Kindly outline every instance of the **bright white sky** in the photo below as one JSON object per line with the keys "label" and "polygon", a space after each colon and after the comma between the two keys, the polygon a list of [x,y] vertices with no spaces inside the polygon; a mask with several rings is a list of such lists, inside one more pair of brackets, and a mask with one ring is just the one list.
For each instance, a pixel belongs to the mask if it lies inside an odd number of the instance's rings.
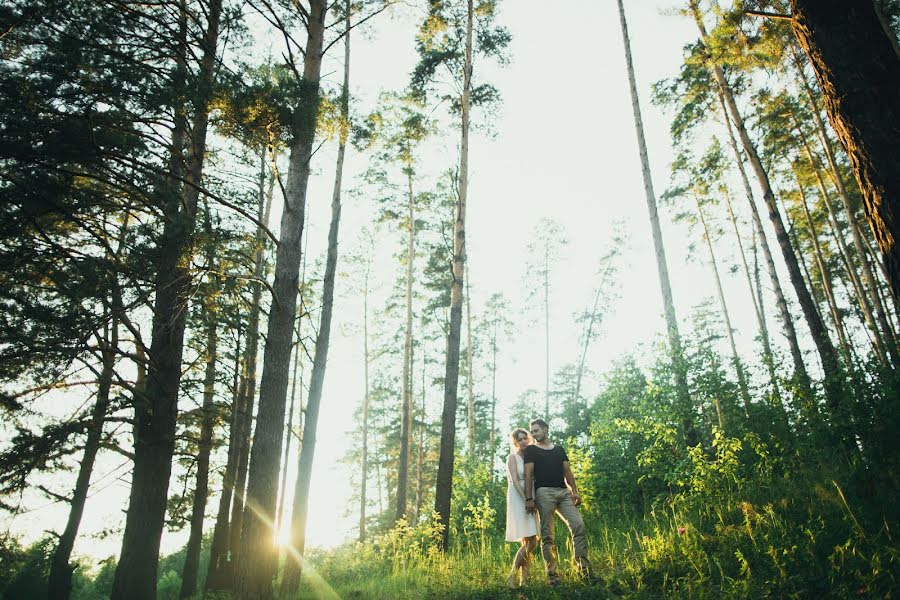
{"label": "bright white sky", "polygon": [[[620,260],[619,301],[609,308],[601,339],[594,344],[587,365],[602,373],[622,354],[650,348],[664,330],[660,295],[634,129],[616,0],[572,0],[555,6],[539,0],[504,0],[497,20],[512,31],[511,64],[504,68],[476,65],[476,69],[499,89],[504,102],[494,122],[495,138],[474,134],[471,141],[468,237],[473,313],[477,315],[488,296],[501,290],[519,314],[524,302],[523,259],[530,234],[540,217],[551,217],[562,225],[569,242],[553,276],[551,316],[551,371],[575,359],[579,332],[572,315],[589,305],[599,256],[608,248],[613,222],[624,221],[629,246]],[[339,461],[349,448],[350,415],[363,396],[361,343],[346,332],[359,316],[359,297],[342,288],[339,280],[310,506],[309,543],[330,547],[355,534],[355,508],[348,509],[351,476]],[[697,38],[692,22],[673,13],[674,0],[632,0],[626,3],[634,61],[657,195],[667,188],[670,159],[669,118],[650,104],[650,85],[678,73],[683,45]],[[380,91],[404,88],[415,59],[413,40],[418,17],[407,9],[404,15],[380,17],[375,25],[353,38],[351,81],[357,106],[370,107]],[[498,385],[501,428],[506,425],[505,410],[528,388],[543,389],[543,323],[518,316],[516,337],[500,360]],[[100,467],[75,553],[101,558],[118,553],[121,537],[93,538],[98,531],[124,521],[129,477],[115,484],[112,469],[122,460],[107,456]],[[681,320],[687,322],[691,308],[715,294],[704,252],[694,253],[702,259],[687,263],[689,236],[686,226],[672,224],[669,211],[660,211],[676,306]],[[333,172],[333,149],[328,145],[317,159],[309,195],[311,255],[324,254]],[[731,276],[720,266],[726,281],[726,294],[743,355],[754,356],[751,344],[756,329],[742,275]],[[37,502],[33,511],[18,518],[13,527],[33,539],[44,529],[62,529],[66,515],[54,507]],[[344,252],[356,245],[360,228],[370,219],[370,209],[356,199],[344,203],[341,243]],[[324,67],[327,80],[335,85],[341,78],[343,50],[335,45]],[[348,152],[344,189],[353,187],[366,163],[352,150]],[[445,170],[457,154],[457,136],[450,134],[444,142],[443,162],[432,167]],[[186,542],[187,532],[163,535],[163,552],[170,552]],[[393,265],[375,269],[385,278],[385,295]],[[217,500],[213,498],[206,509],[210,528]],[[588,382],[587,390],[597,390],[597,382]],[[281,53],[273,38],[273,55]],[[728,251],[721,256],[734,263]]]}

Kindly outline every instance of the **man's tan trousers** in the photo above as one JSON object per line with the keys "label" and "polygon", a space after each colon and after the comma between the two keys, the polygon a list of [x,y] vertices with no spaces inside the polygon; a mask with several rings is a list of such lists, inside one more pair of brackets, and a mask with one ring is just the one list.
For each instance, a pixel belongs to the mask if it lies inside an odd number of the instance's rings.
{"label": "man's tan trousers", "polygon": [[569,528],[573,542],[575,562],[578,568],[586,573],[590,573],[590,564],[588,560],[588,550],[584,523],[578,509],[573,503],[568,488],[557,488],[541,487],[536,490],[535,497],[535,503],[540,519],[541,550],[546,566],[548,577],[553,578],[557,576],[557,559],[554,541],[554,514],[558,513]]}

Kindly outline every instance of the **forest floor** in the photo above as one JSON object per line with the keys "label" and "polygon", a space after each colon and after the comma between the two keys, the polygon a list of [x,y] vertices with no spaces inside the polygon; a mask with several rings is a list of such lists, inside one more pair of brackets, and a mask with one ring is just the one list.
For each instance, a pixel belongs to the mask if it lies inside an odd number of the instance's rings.
{"label": "forest floor", "polygon": [[632,600],[682,599],[839,598],[887,599],[900,597],[900,552],[889,531],[867,532],[855,527],[850,516],[828,511],[800,520],[788,520],[785,511],[773,506],[756,507],[747,504],[735,514],[723,510],[720,520],[653,517],[630,523],[594,520],[589,526],[590,556],[594,571],[593,581],[578,580],[570,566],[570,541],[561,522],[558,527],[561,585],[549,587],[540,553],[535,553],[529,585],[515,590],[506,588],[506,579],[517,545],[471,534],[446,554],[422,546],[411,537],[416,530],[407,531],[406,548],[386,542],[352,545],[311,554],[309,568],[305,569],[300,599],[472,599],[507,598],[538,599],[609,598]]}

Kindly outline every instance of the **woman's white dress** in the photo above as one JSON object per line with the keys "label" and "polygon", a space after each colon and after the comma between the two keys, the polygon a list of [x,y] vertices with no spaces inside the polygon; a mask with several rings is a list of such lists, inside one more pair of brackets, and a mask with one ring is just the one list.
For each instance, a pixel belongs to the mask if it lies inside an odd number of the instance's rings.
{"label": "woman's white dress", "polygon": [[[524,500],[515,487],[512,479],[513,475],[509,470],[509,456],[507,462],[507,476],[508,480],[506,524],[506,541],[517,542],[526,537],[538,535],[538,522],[536,513],[530,514],[526,513]],[[515,457],[516,465],[516,476],[520,485],[524,489],[524,459],[516,453],[512,453],[510,457]]]}

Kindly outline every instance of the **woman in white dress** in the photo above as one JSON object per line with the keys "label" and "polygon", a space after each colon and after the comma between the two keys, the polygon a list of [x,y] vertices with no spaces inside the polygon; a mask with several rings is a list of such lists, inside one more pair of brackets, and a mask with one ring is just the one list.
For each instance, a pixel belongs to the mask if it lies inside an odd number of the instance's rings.
{"label": "woman in white dress", "polygon": [[[527,583],[529,566],[533,549],[537,546],[538,523],[536,514],[528,514],[525,508],[524,471],[524,450],[532,441],[530,433],[522,428],[515,428],[511,434],[512,451],[507,460],[507,476],[508,480],[506,524],[506,542],[517,542],[521,544],[515,557],[507,583],[511,589]],[[534,497],[532,491],[526,497]]]}

